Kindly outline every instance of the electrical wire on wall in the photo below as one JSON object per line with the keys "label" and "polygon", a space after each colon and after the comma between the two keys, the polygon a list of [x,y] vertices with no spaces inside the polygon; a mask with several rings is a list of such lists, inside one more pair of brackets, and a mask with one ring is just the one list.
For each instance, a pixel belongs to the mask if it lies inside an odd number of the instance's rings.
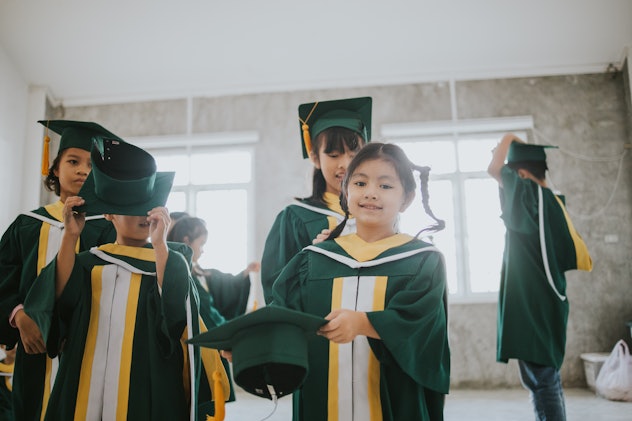
{"label": "electrical wire on wall", "polygon": [[[560,148],[559,149],[562,153],[579,160],[590,162],[614,162],[619,161],[616,178],[610,196],[602,208],[591,214],[578,214],[566,209],[571,216],[583,219],[592,219],[601,216],[607,210],[614,198],[621,178],[624,160],[627,155],[627,147],[630,145],[624,145],[623,152],[616,156],[606,157],[592,157],[579,154]],[[539,131],[533,127],[533,132],[537,140],[536,143],[548,145],[552,145],[554,144]],[[555,184],[549,174],[547,179],[555,191]]]}

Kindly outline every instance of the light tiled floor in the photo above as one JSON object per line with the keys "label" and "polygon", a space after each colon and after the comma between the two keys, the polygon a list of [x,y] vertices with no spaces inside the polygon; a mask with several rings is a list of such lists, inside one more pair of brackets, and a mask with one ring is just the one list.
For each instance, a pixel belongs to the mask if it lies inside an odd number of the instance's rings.
{"label": "light tiled floor", "polygon": [[[495,390],[453,390],[446,400],[445,421],[533,421],[534,417],[528,397],[528,392],[523,389],[507,389]],[[632,421],[632,403],[614,402],[597,397],[593,392],[587,389],[565,389],[568,421]],[[291,397],[287,396],[279,400],[277,407],[273,414],[274,406],[271,401],[253,396],[238,388],[237,401],[226,405],[226,421],[256,421],[265,419],[271,421],[291,421]]]}

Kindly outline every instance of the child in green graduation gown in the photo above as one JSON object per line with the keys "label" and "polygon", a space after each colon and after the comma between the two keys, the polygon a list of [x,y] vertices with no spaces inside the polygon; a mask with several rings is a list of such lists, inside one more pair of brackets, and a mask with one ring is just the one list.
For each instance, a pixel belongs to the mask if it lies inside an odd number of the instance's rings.
{"label": "child in green graduation gown", "polygon": [[434,230],[443,229],[443,221],[436,219],[428,206],[427,193],[428,167],[414,167],[399,147],[390,144],[372,143],[361,149],[350,164],[342,185],[341,208],[355,216],[357,233],[339,236],[343,223],[332,232],[331,239],[308,247],[290,261],[273,285],[273,303],[326,318],[329,322],[318,331],[320,336],[309,340],[309,371],[303,386],[294,394],[294,421],[321,420],[443,420],[444,395],[448,392],[450,367],[447,327],[446,275],[443,256],[433,245],[406,234],[398,233],[396,228],[399,213],[405,210],[414,198],[415,183],[412,168],[420,171],[422,199],[427,213],[437,221]]}
{"label": "child in green graduation gown", "polygon": [[[250,291],[250,272],[257,272],[259,268],[259,262],[251,262],[243,271],[236,275],[222,272],[216,269],[205,269],[200,266],[199,259],[203,253],[208,237],[208,232],[205,221],[196,217],[185,216],[177,221],[170,229],[168,236],[168,241],[180,242],[189,246],[192,250],[192,274],[197,281],[198,287],[202,289],[204,293],[208,295],[208,301],[211,307],[215,308],[225,320],[229,320],[245,313]],[[223,320],[217,320],[215,326],[221,324]]]}
{"label": "child in green graduation gown", "polygon": [[[47,358],[41,333],[35,324],[23,310],[24,300],[36,277],[47,263],[51,261],[57,252],[62,234],[62,209],[66,198],[77,195],[91,169],[90,160],[90,150],[93,137],[99,135],[117,137],[96,123],[64,120],[39,121],[51,130],[61,135],[57,156],[49,168],[47,149],[51,138],[45,137],[45,150],[42,165],[45,186],[59,197],[58,201],[18,216],[4,234],[0,243],[0,342],[10,347],[17,346],[12,398],[16,419],[27,421],[40,421],[41,415],[45,411],[58,366],[58,358]],[[114,240],[115,234],[112,224],[99,215],[87,217],[86,226],[75,246],[75,250],[82,251]]]}
{"label": "child in green graduation gown", "polygon": [[572,224],[561,197],[548,188],[545,175],[547,169],[545,148],[552,146],[527,144],[512,133],[507,133],[494,150],[488,173],[498,181],[499,187],[503,222],[506,228],[505,243],[498,306],[497,361],[506,363],[511,358],[517,359],[523,385],[530,391],[536,420],[566,420],[566,414],[562,384],[559,370],[564,360],[569,303],[566,294],[565,271],[575,269],[592,270],[592,262],[585,243]]}
{"label": "child in green graduation gown", "polygon": [[[272,284],[288,261],[309,244],[324,230],[333,230],[344,218],[344,213],[339,204],[340,185],[350,161],[357,152],[371,137],[371,121],[372,99],[367,97],[301,104],[298,108],[303,158],[309,158],[314,165],[312,195],[306,198],[297,199],[278,214],[267,236],[261,262],[261,280],[265,301],[270,302]],[[354,224],[352,219],[345,228],[349,232],[353,232]]]}
{"label": "child in green graduation gown", "polygon": [[[43,271],[27,297],[24,310],[36,321],[47,342],[64,340],[64,349],[58,375],[44,420],[181,420],[197,418],[200,371],[200,351],[183,345],[182,338],[190,337],[199,332],[197,299],[186,259],[178,250],[187,253],[183,245],[169,245],[165,239],[170,217],[165,205],[173,179],[173,173],[157,173],[154,158],[141,149],[122,141],[101,138],[92,150],[93,169],[79,195],[68,198],[63,207],[64,231],[58,255]],[[116,241],[75,255],[74,244],[85,225],[84,211],[104,214],[116,229]],[[54,321],[57,315],[62,328],[56,331]]]}

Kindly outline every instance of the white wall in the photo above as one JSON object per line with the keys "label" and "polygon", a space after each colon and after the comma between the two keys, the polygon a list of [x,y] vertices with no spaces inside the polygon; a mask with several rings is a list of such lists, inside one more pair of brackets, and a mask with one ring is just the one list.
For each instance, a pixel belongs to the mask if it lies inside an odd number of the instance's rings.
{"label": "white wall", "polygon": [[7,55],[4,49],[0,46],[0,186],[1,203],[0,208],[0,232],[4,231],[19,212],[27,209],[22,209],[23,203],[22,198],[23,182],[24,140],[26,136],[27,118],[28,86]]}

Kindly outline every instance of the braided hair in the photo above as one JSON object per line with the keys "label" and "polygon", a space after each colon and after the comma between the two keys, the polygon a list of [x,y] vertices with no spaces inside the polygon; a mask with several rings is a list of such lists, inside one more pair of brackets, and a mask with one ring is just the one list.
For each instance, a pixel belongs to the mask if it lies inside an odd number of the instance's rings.
{"label": "braided hair", "polygon": [[445,227],[445,221],[436,217],[429,205],[429,197],[428,184],[430,167],[416,165],[409,161],[403,150],[397,145],[386,143],[372,142],[361,148],[349,165],[347,171],[343,180],[340,198],[341,207],[345,213],[345,218],[331,233],[327,239],[332,239],[338,237],[342,232],[349,217],[349,211],[346,192],[348,187],[349,180],[359,165],[366,161],[375,160],[383,160],[391,163],[395,169],[402,184],[405,196],[415,191],[416,187],[413,171],[419,171],[421,198],[425,213],[435,221],[435,224],[420,230],[414,237],[418,237],[421,233],[429,231],[436,232],[443,230]]}

